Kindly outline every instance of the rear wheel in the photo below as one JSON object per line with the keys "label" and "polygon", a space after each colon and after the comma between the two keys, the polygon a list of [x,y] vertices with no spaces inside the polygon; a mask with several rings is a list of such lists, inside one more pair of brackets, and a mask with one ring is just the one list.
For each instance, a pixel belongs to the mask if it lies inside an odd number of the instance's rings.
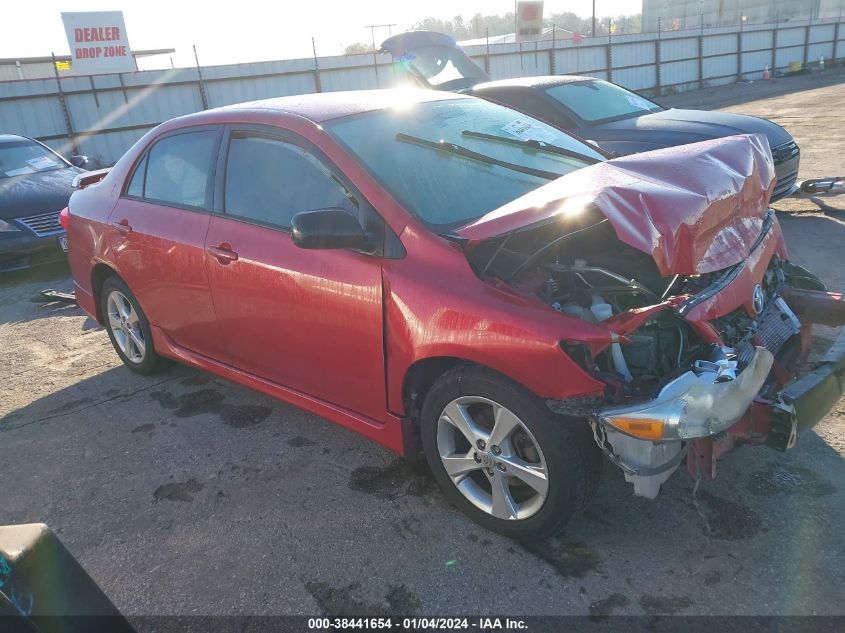
{"label": "rear wheel", "polygon": [[581,508],[594,487],[596,465],[600,462],[586,422],[554,416],[543,401],[517,384],[486,369],[468,366],[449,371],[435,383],[425,400],[421,418],[422,438],[426,457],[435,477],[447,498],[475,521],[487,528],[520,540],[540,539],[555,533],[563,527],[575,511]]}
{"label": "rear wheel", "polygon": [[116,277],[110,277],[104,283],[100,294],[101,310],[110,339],[116,351],[126,366],[137,373],[144,375],[150,375],[160,370],[164,361],[154,350],[151,332],[147,318],[134,296],[124,282]]}

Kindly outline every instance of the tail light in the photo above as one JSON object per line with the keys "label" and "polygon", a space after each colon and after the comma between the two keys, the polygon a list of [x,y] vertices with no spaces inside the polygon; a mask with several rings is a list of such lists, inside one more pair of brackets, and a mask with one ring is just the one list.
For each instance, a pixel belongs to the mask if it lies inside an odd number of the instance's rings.
{"label": "tail light", "polygon": [[70,215],[68,206],[60,210],[59,217],[59,222],[62,228],[66,231],[68,231],[69,225],[69,221]]}

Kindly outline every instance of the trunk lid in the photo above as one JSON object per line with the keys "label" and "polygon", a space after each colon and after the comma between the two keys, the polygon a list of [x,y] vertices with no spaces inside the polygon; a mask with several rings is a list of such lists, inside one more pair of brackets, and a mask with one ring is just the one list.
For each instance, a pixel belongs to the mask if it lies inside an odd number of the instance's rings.
{"label": "trunk lid", "polygon": [[663,276],[703,274],[723,269],[743,261],[760,234],[769,199],[775,183],[775,172],[766,136],[755,134],[728,137],[622,157],[572,172],[491,212],[454,232],[469,242],[469,247],[488,239],[559,219],[593,205],[608,219],[620,241],[652,256]]}

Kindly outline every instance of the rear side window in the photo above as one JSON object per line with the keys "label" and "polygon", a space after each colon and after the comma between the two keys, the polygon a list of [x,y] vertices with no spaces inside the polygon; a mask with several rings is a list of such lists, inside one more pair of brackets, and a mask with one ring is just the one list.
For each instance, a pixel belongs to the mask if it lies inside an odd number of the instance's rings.
{"label": "rear side window", "polygon": [[146,154],[138,164],[125,194],[131,197],[142,198],[144,191],[144,183],[146,171],[147,156]]}
{"label": "rear side window", "polygon": [[216,155],[217,131],[208,130],[178,134],[162,139],[151,148],[146,159],[139,164],[127,190],[127,195],[139,197],[152,201],[181,206],[200,208],[209,208],[211,195],[211,171]]}
{"label": "rear side window", "polygon": [[292,216],[300,212],[332,207],[344,208],[357,216],[356,202],[348,191],[317,158],[300,147],[276,139],[259,136],[235,136],[230,141],[226,169],[224,207],[225,213],[262,223],[289,229]]}

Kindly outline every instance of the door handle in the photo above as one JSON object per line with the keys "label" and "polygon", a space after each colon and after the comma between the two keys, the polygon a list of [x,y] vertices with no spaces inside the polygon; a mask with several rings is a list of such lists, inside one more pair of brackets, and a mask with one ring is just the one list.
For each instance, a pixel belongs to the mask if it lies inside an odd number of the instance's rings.
{"label": "door handle", "polygon": [[232,250],[231,246],[228,242],[224,242],[217,246],[207,246],[206,251],[211,255],[217,259],[220,264],[227,265],[231,262],[238,260],[238,253]]}
{"label": "door handle", "polygon": [[133,230],[127,219],[123,219],[112,223],[112,225],[115,229],[124,234],[129,233]]}

